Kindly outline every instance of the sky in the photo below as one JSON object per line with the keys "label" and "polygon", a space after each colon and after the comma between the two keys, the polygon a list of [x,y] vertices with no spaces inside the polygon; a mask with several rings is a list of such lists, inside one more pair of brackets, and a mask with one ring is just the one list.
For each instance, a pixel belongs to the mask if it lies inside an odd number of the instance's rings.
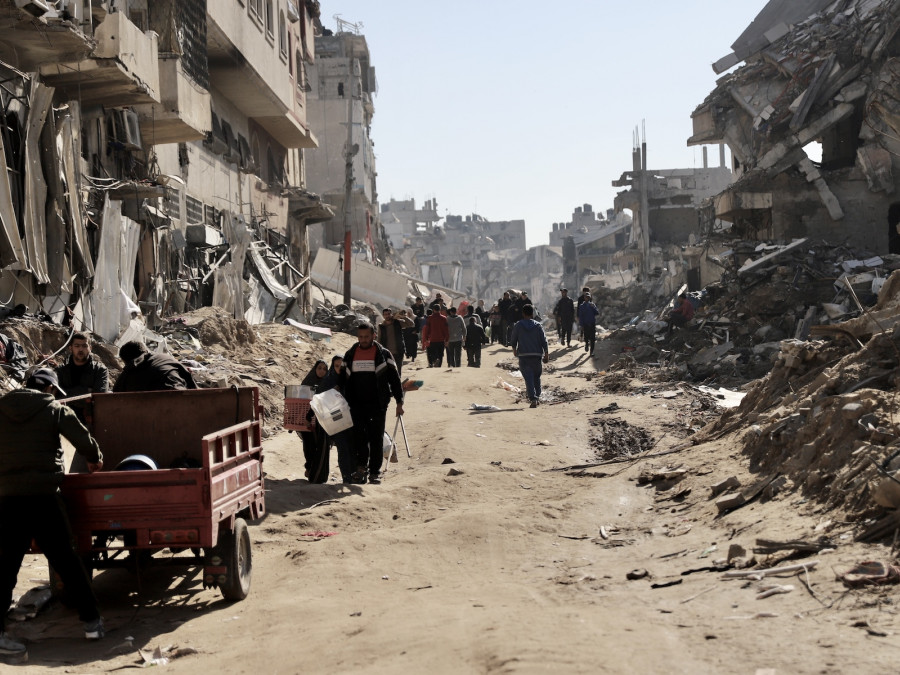
{"label": "sky", "polygon": [[[320,0],[323,26],[336,30],[335,15],[350,23],[361,23],[378,83],[373,124],[379,202],[415,198],[417,206],[436,197],[439,216],[478,214],[491,221],[525,219],[528,247],[548,243],[553,222],[569,222],[576,205],[591,204],[595,212],[605,213],[619,190],[610,184],[630,168],[635,129],[645,127],[649,169],[702,167],[702,149],[685,145],[692,132],[691,113],[715,87],[717,77],[710,64],[731,52],[731,46],[768,0],[634,0],[614,3],[607,0],[454,0]],[[709,165],[719,164],[718,147],[709,148]]]}

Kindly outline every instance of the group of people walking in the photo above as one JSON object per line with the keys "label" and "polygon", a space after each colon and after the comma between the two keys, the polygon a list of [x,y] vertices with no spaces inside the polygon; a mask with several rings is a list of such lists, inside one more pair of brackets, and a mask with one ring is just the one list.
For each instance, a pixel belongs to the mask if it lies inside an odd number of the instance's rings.
{"label": "group of people walking", "polygon": [[[396,416],[403,415],[404,390],[400,378],[403,344],[401,322],[396,322],[400,329],[395,331],[393,318],[379,326],[385,336],[396,338],[389,344],[401,354],[399,360],[385,344],[375,341],[375,327],[366,321],[357,325],[357,342],[342,356],[333,356],[330,366],[321,360],[316,362],[301,384],[311,387],[318,394],[335,388],[347,399],[353,426],[330,437],[318,424],[313,424],[311,431],[301,431],[307,480],[314,483],[326,483],[329,477],[330,449],[333,443],[338,453],[338,465],[344,484],[380,484],[382,475],[384,433],[388,408],[392,397],[396,402]],[[399,333],[400,341],[395,340]]]}

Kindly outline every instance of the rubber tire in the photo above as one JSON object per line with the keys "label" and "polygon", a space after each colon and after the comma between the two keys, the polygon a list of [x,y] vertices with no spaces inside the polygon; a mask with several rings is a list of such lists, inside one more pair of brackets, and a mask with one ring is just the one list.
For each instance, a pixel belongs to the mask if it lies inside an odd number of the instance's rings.
{"label": "rubber tire", "polygon": [[220,589],[224,598],[229,601],[240,601],[245,599],[249,593],[251,584],[252,562],[251,544],[248,527],[245,520],[241,518],[236,518],[233,532],[220,531],[219,540],[217,546],[228,569],[225,583],[221,584]]}

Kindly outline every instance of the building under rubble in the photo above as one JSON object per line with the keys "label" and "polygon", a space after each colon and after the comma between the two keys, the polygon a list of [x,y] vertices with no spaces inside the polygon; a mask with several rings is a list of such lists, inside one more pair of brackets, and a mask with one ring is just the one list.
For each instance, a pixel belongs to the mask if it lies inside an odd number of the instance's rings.
{"label": "building under rubble", "polygon": [[117,337],[134,311],[159,316],[214,303],[230,308],[236,317],[260,322],[309,304],[307,227],[332,215],[319,198],[303,189],[303,149],[317,145],[307,123],[307,67],[314,62],[314,35],[319,9],[318,0],[250,0],[238,3],[208,3],[203,0],[80,0],[73,2],[2,0],[0,4],[0,103],[3,113],[0,140],[0,295],[5,303],[67,319],[110,340]]}
{"label": "building under rubble", "polygon": [[760,239],[786,239],[809,236],[835,243],[845,243],[877,253],[900,252],[900,198],[896,194],[900,164],[900,33],[900,4],[886,0],[771,0],[732,46],[733,52],[713,64],[717,74],[742,64],[718,80],[716,88],[693,113],[693,134],[687,144],[726,143],[731,151],[735,181],[711,199],[706,220],[717,218],[732,222],[735,236]]}

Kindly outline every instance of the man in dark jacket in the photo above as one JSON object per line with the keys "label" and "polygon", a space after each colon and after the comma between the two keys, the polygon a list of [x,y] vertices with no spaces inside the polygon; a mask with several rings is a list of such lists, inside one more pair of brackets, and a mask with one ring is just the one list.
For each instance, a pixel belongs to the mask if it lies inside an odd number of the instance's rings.
{"label": "man in dark jacket", "polygon": [[586,293],[583,300],[579,305],[577,311],[579,325],[581,326],[583,331],[585,344],[585,351],[593,356],[596,340],[596,321],[599,311],[593,302],[590,293]]}
{"label": "man in dark jacket", "polygon": [[575,308],[572,299],[568,296],[568,292],[566,288],[560,289],[561,296],[554,309],[554,313],[557,324],[559,340],[561,345],[570,346],[571,340],[572,327],[575,317]]}
{"label": "man in dark jacket", "polygon": [[390,351],[394,358],[398,373],[402,371],[402,362],[406,353],[405,344],[403,333],[404,328],[413,326],[412,321],[405,317],[399,315],[395,315],[391,308],[385,308],[382,313],[383,321],[378,327],[378,341]]}
{"label": "man in dark jacket", "polygon": [[513,302],[508,291],[503,294],[502,299],[497,303],[501,318],[499,336],[499,342],[504,346],[508,346],[508,334],[511,329],[511,325],[512,316],[511,311]]}
{"label": "man in dark jacket", "polygon": [[[68,397],[76,397],[96,392],[101,393],[109,391],[108,376],[108,370],[106,366],[92,356],[90,339],[86,333],[78,332],[73,335],[70,345],[70,355],[64,364],[56,369],[60,387],[67,392]],[[81,401],[73,401],[70,406],[83,423],[85,420],[85,403]]]}
{"label": "man in dark jacket", "polygon": [[120,349],[119,357],[126,363],[113,388],[113,392],[130,392],[193,389],[198,389],[189,370],[168,354],[158,353],[149,353],[143,342],[133,341],[125,343]]}
{"label": "man in dark jacket", "polygon": [[486,343],[487,339],[484,331],[482,327],[477,321],[477,316],[471,314],[468,319],[468,325],[465,337],[465,347],[467,355],[467,366],[472,367],[481,367],[481,355],[482,345]]}
{"label": "man in dark jacket", "polygon": [[[72,534],[58,489],[65,472],[59,434],[69,440],[78,452],[86,458],[88,470],[92,472],[102,470],[102,457],[97,443],[70,408],[56,402],[54,394],[67,395],[59,388],[56,374],[48,369],[38,369],[28,379],[24,387],[0,397],[0,607],[8,608],[24,556],[33,538],[63,582],[83,622],[86,639],[100,639],[105,632],[86,571],[72,547]],[[0,654],[25,656],[26,648],[2,631],[0,635]]]}
{"label": "man in dark jacket", "polygon": [[383,442],[387,409],[391,398],[396,399],[396,413],[399,418],[403,413],[403,389],[393,356],[388,349],[374,341],[374,327],[366,321],[357,326],[358,343],[349,349],[343,358],[343,392],[351,411],[358,469],[353,478],[355,482],[366,483],[366,471],[369,483],[377,484],[381,483],[381,468],[383,460]]}
{"label": "man in dark jacket", "polygon": [[514,356],[518,357],[520,370],[526,383],[526,393],[533,409],[539,405],[542,390],[541,385],[542,363],[547,363],[549,359],[548,343],[541,323],[533,319],[535,309],[529,304],[522,308],[523,317],[513,328],[510,342]]}

